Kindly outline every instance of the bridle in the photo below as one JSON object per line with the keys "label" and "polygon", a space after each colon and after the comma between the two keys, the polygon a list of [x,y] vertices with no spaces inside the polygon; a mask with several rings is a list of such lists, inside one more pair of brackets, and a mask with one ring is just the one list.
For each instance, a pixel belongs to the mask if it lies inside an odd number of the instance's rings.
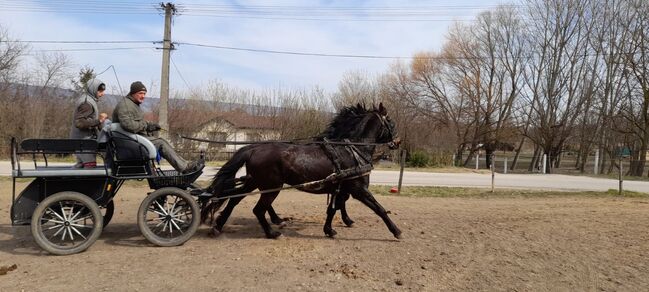
{"label": "bridle", "polygon": [[381,140],[385,137],[389,139],[390,141],[386,143],[390,149],[395,149],[398,147],[398,143],[394,141],[394,132],[393,127],[392,127],[387,119],[387,117],[377,112],[373,113],[378,117],[381,124],[382,125],[381,130],[379,137]]}

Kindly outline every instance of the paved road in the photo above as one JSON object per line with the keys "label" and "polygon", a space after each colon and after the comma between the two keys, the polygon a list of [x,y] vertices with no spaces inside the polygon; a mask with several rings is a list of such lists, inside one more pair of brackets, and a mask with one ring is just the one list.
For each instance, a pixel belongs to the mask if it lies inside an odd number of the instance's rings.
{"label": "paved road", "polygon": [[[496,174],[495,180],[496,188],[539,189],[576,191],[581,190],[604,191],[618,188],[618,180],[587,177],[550,174]],[[409,186],[440,186],[463,187],[483,187],[487,188],[491,186],[491,175],[475,173],[441,173],[419,172],[404,172],[403,184]],[[370,178],[371,184],[380,185],[390,185],[397,186],[399,173],[395,171],[374,170]],[[649,193],[649,182],[639,181],[624,181],[624,189],[639,192]],[[0,176],[11,176],[11,171],[10,161],[0,161]],[[207,167],[200,179],[206,180],[211,179],[218,169],[213,167]],[[64,163],[56,163],[53,165],[68,165]],[[23,167],[29,167],[29,163],[24,163]]]}

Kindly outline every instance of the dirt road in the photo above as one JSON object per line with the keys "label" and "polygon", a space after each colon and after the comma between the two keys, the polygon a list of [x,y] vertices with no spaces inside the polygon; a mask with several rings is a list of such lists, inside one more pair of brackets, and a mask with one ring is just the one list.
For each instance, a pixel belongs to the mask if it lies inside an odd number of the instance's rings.
{"label": "dirt road", "polygon": [[116,215],[97,242],[85,253],[62,257],[46,255],[34,245],[28,227],[11,227],[9,218],[10,184],[2,182],[0,192],[0,268],[16,264],[18,268],[0,276],[0,291],[92,290],[97,291],[145,291],[158,290],[191,291],[250,290],[283,291],[287,290],[322,291],[412,290],[417,291],[480,290],[641,291],[649,286],[649,200],[638,198],[588,197],[486,198],[412,198],[391,196],[378,198],[404,233],[404,239],[395,240],[378,217],[356,201],[349,202],[350,214],[357,224],[347,229],[336,219],[334,227],[339,232],[336,240],[323,237],[322,226],[325,216],[325,198],[296,192],[284,192],[274,204],[280,215],[294,217],[293,223],[280,230],[285,234],[277,240],[265,239],[251,211],[255,198],[247,198],[234,213],[223,234],[215,239],[207,237],[207,227],[203,226],[195,237],[183,246],[171,248],[151,247],[139,233],[135,221],[136,210],[146,191],[143,187],[125,186],[116,200]]}

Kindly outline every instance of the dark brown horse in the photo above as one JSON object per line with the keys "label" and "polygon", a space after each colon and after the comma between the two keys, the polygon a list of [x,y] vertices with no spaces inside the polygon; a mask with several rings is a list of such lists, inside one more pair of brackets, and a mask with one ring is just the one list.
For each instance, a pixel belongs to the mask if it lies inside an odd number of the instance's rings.
{"label": "dark brown horse", "polygon": [[[387,111],[382,104],[370,111],[359,104],[355,107],[348,107],[341,110],[322,134],[314,142],[305,144],[296,144],[272,142],[247,146],[237,151],[229,161],[220,169],[208,190],[218,198],[248,193],[258,189],[262,191],[275,190],[262,194],[253,211],[268,238],[275,238],[281,234],[270,226],[265,217],[266,211],[270,215],[272,222],[277,224],[283,221],[277,215],[272,207],[273,202],[279,193],[279,189],[285,184],[296,185],[325,179],[337,170],[336,163],[339,170],[355,168],[364,162],[370,163],[377,144],[385,143],[392,149],[397,148],[399,143],[394,124],[387,115]],[[380,216],[395,237],[400,238],[401,232],[388,216],[386,211],[377,201],[368,189],[370,174],[365,175],[353,175],[351,178],[298,188],[303,191],[316,194],[335,194],[329,204],[324,229],[325,235],[332,236],[336,234],[331,225],[336,210],[340,208],[344,223],[350,226],[353,222],[346,213],[345,202],[350,195],[364,204]],[[228,204],[215,220],[212,232],[219,233],[236,205],[244,198],[240,196],[227,199]],[[226,199],[213,201],[203,209],[203,218],[219,209]],[[321,142],[326,140],[331,141],[346,141],[364,143],[363,145],[332,145],[327,149]],[[236,185],[237,181],[234,177],[239,169],[245,165],[247,176]]]}

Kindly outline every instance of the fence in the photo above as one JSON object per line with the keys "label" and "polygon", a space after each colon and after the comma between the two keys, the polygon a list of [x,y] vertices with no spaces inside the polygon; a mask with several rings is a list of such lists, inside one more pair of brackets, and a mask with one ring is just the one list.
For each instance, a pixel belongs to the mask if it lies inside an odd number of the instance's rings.
{"label": "fence", "polygon": [[[496,173],[512,173],[511,162],[513,156],[504,155],[500,156],[493,155],[491,167],[487,168],[491,171],[491,190],[493,193],[497,184]],[[617,192],[620,196],[624,193],[624,184],[625,176],[628,176],[628,171],[630,164],[629,159],[620,158],[612,163],[614,171],[608,175],[613,176],[618,180]],[[393,157],[393,161],[398,161],[400,166],[400,171],[398,183],[398,188],[397,192],[401,193],[403,175],[406,164],[406,159],[407,153],[403,150],[396,153]],[[469,161],[468,166],[472,165],[477,169],[486,169],[486,156],[475,155]],[[529,167],[533,160],[531,155],[522,155],[518,157],[520,165],[527,167],[522,171],[517,171],[520,173],[529,173]],[[591,161],[591,164],[586,163],[585,165],[591,165],[593,173],[597,173],[600,165],[597,161],[597,156],[589,156],[586,161]],[[543,164],[543,158],[537,163],[542,166],[533,168],[533,172],[544,173],[548,173],[549,165],[548,163]],[[565,159],[562,163],[570,163],[574,166],[565,168],[574,172],[585,173],[574,167],[578,159]],[[565,170],[559,166],[551,169],[556,173],[560,170]],[[631,188],[637,191],[638,185],[636,184]],[[514,171],[521,170],[517,166]],[[528,162],[525,163],[527,157]],[[571,188],[569,185],[567,188]]]}
{"label": "fence", "polygon": [[[530,167],[535,160],[532,154],[521,154],[518,158],[516,165],[512,168],[514,160],[514,153],[495,153],[492,159],[496,172],[503,173],[546,173],[569,174],[617,174],[618,170],[619,159],[612,161],[609,158],[604,161],[596,155],[589,155],[584,163],[583,170],[578,167],[577,156],[573,155],[562,155],[558,165],[550,165],[551,157],[546,157],[544,162],[543,156],[536,160],[536,163]],[[469,159],[465,167],[475,169],[488,169],[486,155],[477,155],[478,159],[476,164],[476,154],[470,157],[464,156],[464,159]],[[621,163],[624,175],[628,175],[631,165],[629,158],[622,158]],[[649,166],[645,162],[633,162],[636,163],[644,163],[645,167],[643,176],[647,176],[649,171]],[[463,166],[464,160],[460,164],[455,166]]]}

